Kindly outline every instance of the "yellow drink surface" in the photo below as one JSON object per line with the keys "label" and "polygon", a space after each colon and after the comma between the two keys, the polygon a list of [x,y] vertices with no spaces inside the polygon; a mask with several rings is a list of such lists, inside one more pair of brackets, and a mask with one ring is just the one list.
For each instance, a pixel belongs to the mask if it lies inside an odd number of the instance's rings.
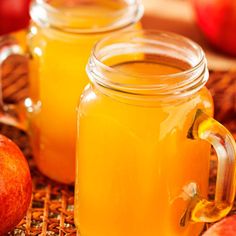
{"label": "yellow drink surface", "polygon": [[[61,30],[57,30],[46,27],[43,28],[33,24],[29,36],[30,53],[32,57],[30,64],[31,75],[30,86],[30,96],[36,106],[34,113],[31,116],[31,137],[36,163],[41,172],[54,180],[65,183],[73,183],[75,178],[75,150],[76,128],[76,109],[81,93],[88,81],[85,70],[91,50],[96,41],[106,35],[101,33],[96,34],[86,34],[66,33]],[[86,4],[86,0],[83,4],[79,5],[80,1],[78,1],[78,6],[63,5],[60,10],[72,15],[81,15],[81,17],[71,17],[71,22],[67,23],[71,27],[88,28],[95,29],[103,26],[108,25],[112,22],[111,17],[104,17],[122,7],[119,2],[111,4],[104,4],[108,1],[94,1],[94,4]],[[96,20],[92,17],[80,22],[74,20],[83,19],[83,15],[90,14],[94,11],[94,18],[97,14]],[[64,1],[52,1],[51,4],[59,8],[60,4]]]}
{"label": "yellow drink surface", "polygon": [[[94,86],[90,86],[84,91],[84,95],[80,104],[78,120],[78,137],[76,166],[77,170],[75,196],[75,222],[82,236],[199,236],[204,224],[194,224],[188,221],[185,226],[181,226],[181,222],[187,209],[189,201],[185,192],[196,184],[198,193],[202,197],[207,197],[209,164],[209,157],[210,145],[203,141],[192,140],[187,138],[188,132],[193,122],[196,111],[200,108],[212,116],[212,104],[211,97],[206,88],[201,89],[198,93],[186,98],[178,99],[169,103],[165,103],[165,97],[149,106],[148,103],[140,105],[138,101],[131,104],[128,98],[120,100],[112,96],[112,91],[107,95]],[[148,75],[142,81],[133,77],[128,80],[126,84],[156,84],[151,75],[164,75],[176,73],[182,71],[181,67],[150,61],[137,61],[115,65],[114,68],[127,74],[138,75]]]}

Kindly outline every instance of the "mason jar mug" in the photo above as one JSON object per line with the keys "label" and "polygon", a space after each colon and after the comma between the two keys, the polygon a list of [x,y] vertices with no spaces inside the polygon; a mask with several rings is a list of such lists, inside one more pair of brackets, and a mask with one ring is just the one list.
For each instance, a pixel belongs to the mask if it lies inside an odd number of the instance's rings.
{"label": "mason jar mug", "polygon": [[[82,236],[190,236],[198,236],[203,228],[203,222],[214,222],[225,216],[230,210],[233,203],[235,191],[235,143],[230,133],[220,124],[212,118],[213,112],[212,98],[205,85],[208,79],[208,71],[205,57],[201,48],[195,43],[187,38],[170,33],[146,31],[132,31],[113,35],[102,40],[95,47],[87,65],[87,72],[90,82],[83,92],[78,110],[78,118],[75,199],[75,222]],[[215,199],[211,201],[207,199],[208,188],[210,148],[212,144],[218,156],[218,169]]]}
{"label": "mason jar mug", "polygon": [[[30,73],[29,98],[25,100],[29,121],[29,131],[36,163],[41,172],[54,180],[65,183],[73,183],[75,176],[75,150],[76,128],[76,109],[77,103],[84,87],[88,82],[85,71],[85,67],[93,45],[97,40],[112,32],[124,30],[130,28],[139,28],[140,24],[138,22],[141,17],[143,12],[143,8],[139,0],[121,0],[117,1],[103,0],[88,0],[84,1],[70,0],[36,0],[32,2],[30,13],[32,20],[28,35],[28,52]],[[19,47],[13,42],[8,41],[2,49],[1,58],[6,58],[13,54],[22,53]]]}

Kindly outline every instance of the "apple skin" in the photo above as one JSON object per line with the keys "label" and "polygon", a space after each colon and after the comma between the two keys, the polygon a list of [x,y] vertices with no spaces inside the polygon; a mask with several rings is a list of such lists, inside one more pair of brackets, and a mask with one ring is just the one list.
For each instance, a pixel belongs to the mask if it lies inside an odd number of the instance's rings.
{"label": "apple skin", "polygon": [[9,139],[2,135],[0,135],[0,223],[0,235],[2,236],[8,232],[20,222],[25,215],[29,206],[31,201],[32,187],[32,182],[30,172],[27,161],[22,153],[15,143],[14,143]]}
{"label": "apple skin", "polygon": [[0,0],[0,35],[5,34],[25,28],[28,26],[30,18],[29,13],[30,0]]}
{"label": "apple skin", "polygon": [[232,215],[234,216],[227,217],[219,222],[214,224],[214,225],[209,228],[203,235],[204,236],[235,236],[236,234],[236,215]]}
{"label": "apple skin", "polygon": [[236,56],[236,1],[232,0],[191,0],[195,11],[197,23],[199,27],[210,43],[221,51],[226,53],[232,56]]}

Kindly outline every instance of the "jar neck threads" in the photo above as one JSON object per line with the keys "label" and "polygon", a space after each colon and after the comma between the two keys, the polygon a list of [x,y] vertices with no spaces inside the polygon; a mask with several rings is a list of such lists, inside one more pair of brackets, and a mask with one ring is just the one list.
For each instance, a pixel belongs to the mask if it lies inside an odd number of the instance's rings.
{"label": "jar neck threads", "polygon": [[44,0],[35,0],[31,5],[30,14],[33,21],[42,27],[48,27],[68,33],[83,34],[89,34],[106,33],[110,31],[113,31],[127,27],[139,21],[143,14],[143,5],[141,4],[141,0],[122,0],[116,1],[104,0],[100,1],[92,0]]}
{"label": "jar neck threads", "polygon": [[[171,33],[148,31],[134,31],[132,32],[123,32],[118,35],[114,35],[101,40],[95,47],[89,61],[87,68],[87,72],[92,83],[96,84],[108,89],[121,92],[132,95],[141,95],[147,97],[164,98],[175,99],[192,95],[201,89],[206,83],[208,79],[208,71],[205,56],[201,48],[194,42],[184,37]],[[168,74],[152,73],[153,74],[139,73],[128,73],[116,68],[116,64],[132,62],[138,62],[143,61],[160,63],[172,66],[176,66],[181,68],[180,72]],[[132,81],[139,81],[138,83]]]}

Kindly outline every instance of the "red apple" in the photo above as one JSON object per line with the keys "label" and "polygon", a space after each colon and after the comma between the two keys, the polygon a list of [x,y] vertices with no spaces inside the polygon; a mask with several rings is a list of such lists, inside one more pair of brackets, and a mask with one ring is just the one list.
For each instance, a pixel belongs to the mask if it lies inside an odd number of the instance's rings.
{"label": "red apple", "polygon": [[30,0],[0,0],[0,35],[8,33],[27,27],[30,18],[29,15],[29,10]]}
{"label": "red apple", "polygon": [[26,160],[19,148],[10,140],[4,136],[0,134],[0,235],[4,235],[20,222],[25,215],[28,208],[31,200],[32,188],[32,184],[31,177],[28,165]]}
{"label": "red apple", "polygon": [[203,235],[204,236],[235,236],[236,234],[236,215],[234,215],[229,217],[228,217],[224,219],[217,223],[216,223],[207,230]]}
{"label": "red apple", "polygon": [[196,14],[197,23],[204,34],[211,44],[222,51],[228,53],[229,55],[236,56],[236,1],[234,0],[192,0],[193,4]]}

